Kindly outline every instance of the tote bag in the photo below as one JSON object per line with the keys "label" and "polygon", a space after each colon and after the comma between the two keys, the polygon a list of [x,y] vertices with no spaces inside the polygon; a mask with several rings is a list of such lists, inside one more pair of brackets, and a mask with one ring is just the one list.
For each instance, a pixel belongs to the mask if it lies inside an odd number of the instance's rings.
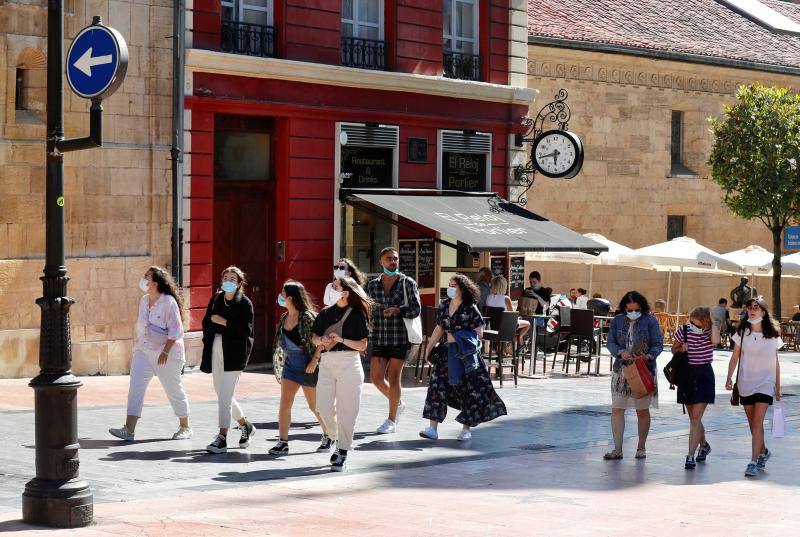
{"label": "tote bag", "polygon": [[[407,333],[409,343],[416,345],[421,344],[423,340],[421,318],[419,315],[413,318],[403,318]],[[404,306],[409,306],[405,281],[402,282],[404,297]]]}

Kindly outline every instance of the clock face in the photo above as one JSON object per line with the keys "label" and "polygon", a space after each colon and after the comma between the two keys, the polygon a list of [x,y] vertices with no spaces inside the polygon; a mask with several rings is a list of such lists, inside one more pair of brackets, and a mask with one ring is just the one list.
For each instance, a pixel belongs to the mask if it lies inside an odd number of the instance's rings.
{"label": "clock face", "polygon": [[570,131],[552,130],[543,133],[534,142],[532,153],[532,159],[536,170],[548,177],[555,178],[573,178],[581,169],[583,158],[583,148],[579,137]]}

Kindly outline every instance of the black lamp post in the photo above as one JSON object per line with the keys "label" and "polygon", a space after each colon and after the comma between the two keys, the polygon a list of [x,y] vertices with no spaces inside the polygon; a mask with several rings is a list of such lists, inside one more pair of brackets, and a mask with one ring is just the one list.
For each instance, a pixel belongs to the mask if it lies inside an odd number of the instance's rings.
{"label": "black lamp post", "polygon": [[[35,417],[36,477],[27,483],[23,495],[23,518],[26,522],[58,527],[79,527],[91,524],[93,517],[93,496],[88,484],[79,478],[79,446],[77,438],[77,390],[83,384],[71,372],[72,363],[69,310],[75,300],[67,295],[68,276],[65,262],[63,153],[102,145],[102,111],[101,98],[116,89],[124,77],[127,60],[127,50],[123,40],[121,46],[117,44],[117,57],[110,83],[93,97],[90,109],[90,133],[88,137],[65,140],[63,124],[63,0],[49,0],[48,11],[46,183],[46,259],[43,278],[43,296],[35,302],[41,307],[40,374],[28,384],[35,390]],[[94,73],[91,68],[106,62],[107,56],[99,59],[92,56],[91,50],[81,60],[89,62],[89,79]],[[95,16],[92,28],[100,28],[100,18]],[[87,69],[82,62],[79,68]]]}

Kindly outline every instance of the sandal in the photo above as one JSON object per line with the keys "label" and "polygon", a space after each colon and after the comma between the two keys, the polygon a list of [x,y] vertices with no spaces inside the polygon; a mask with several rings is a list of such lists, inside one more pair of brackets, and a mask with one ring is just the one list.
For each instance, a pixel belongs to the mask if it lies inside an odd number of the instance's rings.
{"label": "sandal", "polygon": [[605,453],[603,457],[604,460],[619,460],[623,459],[623,455],[621,452],[613,451],[612,449],[612,451]]}
{"label": "sandal", "polygon": [[642,448],[638,449],[637,449],[635,457],[637,459],[645,459],[646,457],[646,449]]}

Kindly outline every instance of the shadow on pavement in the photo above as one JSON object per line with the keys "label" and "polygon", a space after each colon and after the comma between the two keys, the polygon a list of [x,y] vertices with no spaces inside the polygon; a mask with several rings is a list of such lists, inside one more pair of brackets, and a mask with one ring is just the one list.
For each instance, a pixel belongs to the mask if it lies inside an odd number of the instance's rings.
{"label": "shadow on pavement", "polygon": [[108,449],[114,447],[131,446],[151,443],[155,443],[169,441],[173,440],[170,438],[156,438],[140,440],[136,440],[129,442],[117,439],[97,439],[79,438],[79,442],[81,449]]}

